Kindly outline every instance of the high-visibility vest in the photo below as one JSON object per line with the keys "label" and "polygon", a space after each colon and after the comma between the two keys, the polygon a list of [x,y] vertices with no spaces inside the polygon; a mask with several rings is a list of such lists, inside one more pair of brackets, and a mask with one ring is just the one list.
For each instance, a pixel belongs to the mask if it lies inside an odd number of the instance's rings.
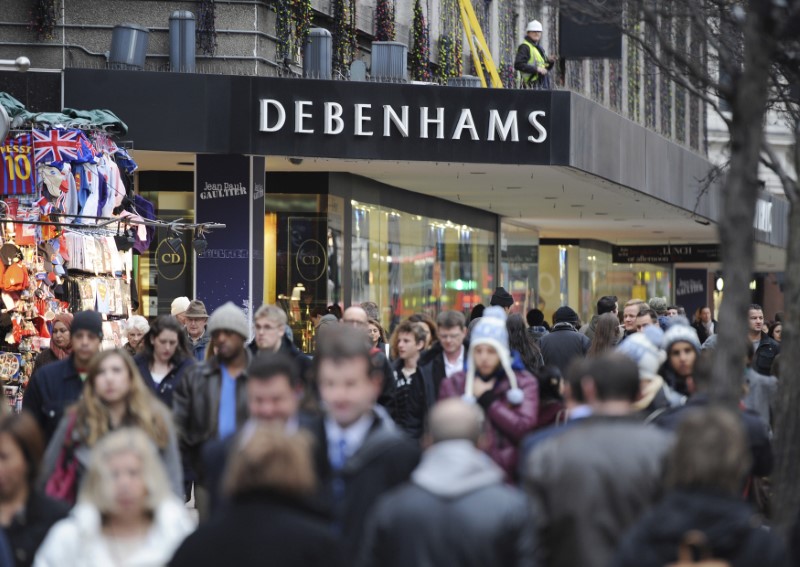
{"label": "high-visibility vest", "polygon": [[[547,63],[536,45],[526,38],[522,41],[529,46],[529,58],[527,64],[538,68],[541,67],[546,67]],[[540,79],[540,75],[537,72],[536,74],[521,72],[521,76],[524,83],[532,84]]]}

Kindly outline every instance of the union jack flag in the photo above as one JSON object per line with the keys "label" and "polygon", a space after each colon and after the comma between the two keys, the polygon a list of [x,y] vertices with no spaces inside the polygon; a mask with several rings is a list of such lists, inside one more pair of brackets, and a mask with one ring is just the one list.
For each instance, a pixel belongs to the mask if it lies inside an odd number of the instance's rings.
{"label": "union jack flag", "polygon": [[54,129],[47,131],[33,130],[34,146],[34,157],[36,164],[43,163],[48,164],[52,163],[69,161],[77,158],[79,147],[79,135],[80,131],[76,130]]}

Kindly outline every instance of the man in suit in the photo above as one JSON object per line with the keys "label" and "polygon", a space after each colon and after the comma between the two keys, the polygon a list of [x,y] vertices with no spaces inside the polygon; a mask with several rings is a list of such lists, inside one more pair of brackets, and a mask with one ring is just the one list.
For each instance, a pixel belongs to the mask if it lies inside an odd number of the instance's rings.
{"label": "man in suit", "polygon": [[327,337],[318,347],[314,362],[316,380],[326,412],[318,432],[318,441],[324,446],[328,459],[320,479],[323,496],[330,504],[335,531],[339,534],[346,564],[353,564],[357,556],[371,508],[380,496],[392,488],[406,481],[419,461],[420,453],[418,444],[407,438],[395,425],[384,409],[376,404],[383,385],[383,368],[376,364],[362,331],[345,326],[340,331]]}
{"label": "man in suit", "polygon": [[443,380],[465,369],[465,355],[468,349],[466,338],[467,329],[465,316],[459,311],[443,311],[437,318],[437,324],[439,341],[426,352],[422,354],[419,365],[429,372],[433,380],[434,391],[437,396]]}

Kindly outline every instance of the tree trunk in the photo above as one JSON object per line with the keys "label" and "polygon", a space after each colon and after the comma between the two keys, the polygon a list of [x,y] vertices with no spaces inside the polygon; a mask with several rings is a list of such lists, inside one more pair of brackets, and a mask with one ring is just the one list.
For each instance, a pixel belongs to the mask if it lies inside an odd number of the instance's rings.
{"label": "tree trunk", "polygon": [[767,101],[769,73],[774,40],[769,32],[771,19],[768,12],[769,4],[751,0],[748,4],[747,17],[744,27],[744,57],[742,73],[736,82],[732,103],[732,110],[730,166],[722,196],[723,214],[719,227],[724,279],[724,296],[719,317],[721,323],[715,361],[712,393],[714,400],[733,407],[742,397],[743,370],[747,350],[748,306],[751,302],[749,283],[752,277],[754,262],[754,235],[753,224],[755,207],[760,186],[758,174],[763,133],[763,120]]}
{"label": "tree trunk", "polygon": [[789,239],[785,270],[784,291],[785,309],[782,321],[782,336],[780,360],[781,374],[779,385],[779,396],[774,428],[775,432],[774,443],[776,462],[774,477],[774,521],[783,533],[795,523],[800,506],[800,493],[797,489],[797,480],[800,476],[800,396],[800,382],[794,374],[794,370],[800,367],[800,236],[795,231],[800,230],[800,204],[795,201],[791,204],[789,224]]}

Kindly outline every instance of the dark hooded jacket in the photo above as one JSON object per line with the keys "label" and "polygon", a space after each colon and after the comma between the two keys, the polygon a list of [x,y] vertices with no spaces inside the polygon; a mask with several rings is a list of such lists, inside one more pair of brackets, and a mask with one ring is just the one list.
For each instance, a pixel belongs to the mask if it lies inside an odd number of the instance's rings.
{"label": "dark hooded jacket", "polygon": [[591,341],[587,336],[578,332],[572,324],[565,322],[559,322],[551,329],[550,333],[540,339],[540,347],[545,364],[558,367],[564,374],[574,359],[584,357],[591,346]]}
{"label": "dark hooded jacket", "polygon": [[[304,385],[307,385],[310,379],[309,375],[309,371],[311,367],[311,358],[299,350],[291,339],[286,335],[284,335],[278,352],[286,355],[295,360],[298,368],[299,374]],[[256,343],[254,339],[247,346],[253,356],[257,355],[259,351]]]}
{"label": "dark hooded jacket", "polygon": [[728,561],[732,567],[784,567],[789,565],[786,550],[777,536],[760,526],[750,505],[737,498],[710,492],[676,490],[666,495],[662,502],[647,514],[625,536],[612,563],[612,567],[661,567],[677,561],[679,547],[687,532],[696,530],[705,535],[710,558]]}
{"label": "dark hooded jacket", "polygon": [[468,441],[455,440],[435,444],[425,453],[419,467],[413,472],[411,481],[381,498],[376,505],[368,527],[359,567],[481,567],[485,566],[530,567],[535,565],[535,530],[525,496],[516,489],[505,485],[503,471]]}

